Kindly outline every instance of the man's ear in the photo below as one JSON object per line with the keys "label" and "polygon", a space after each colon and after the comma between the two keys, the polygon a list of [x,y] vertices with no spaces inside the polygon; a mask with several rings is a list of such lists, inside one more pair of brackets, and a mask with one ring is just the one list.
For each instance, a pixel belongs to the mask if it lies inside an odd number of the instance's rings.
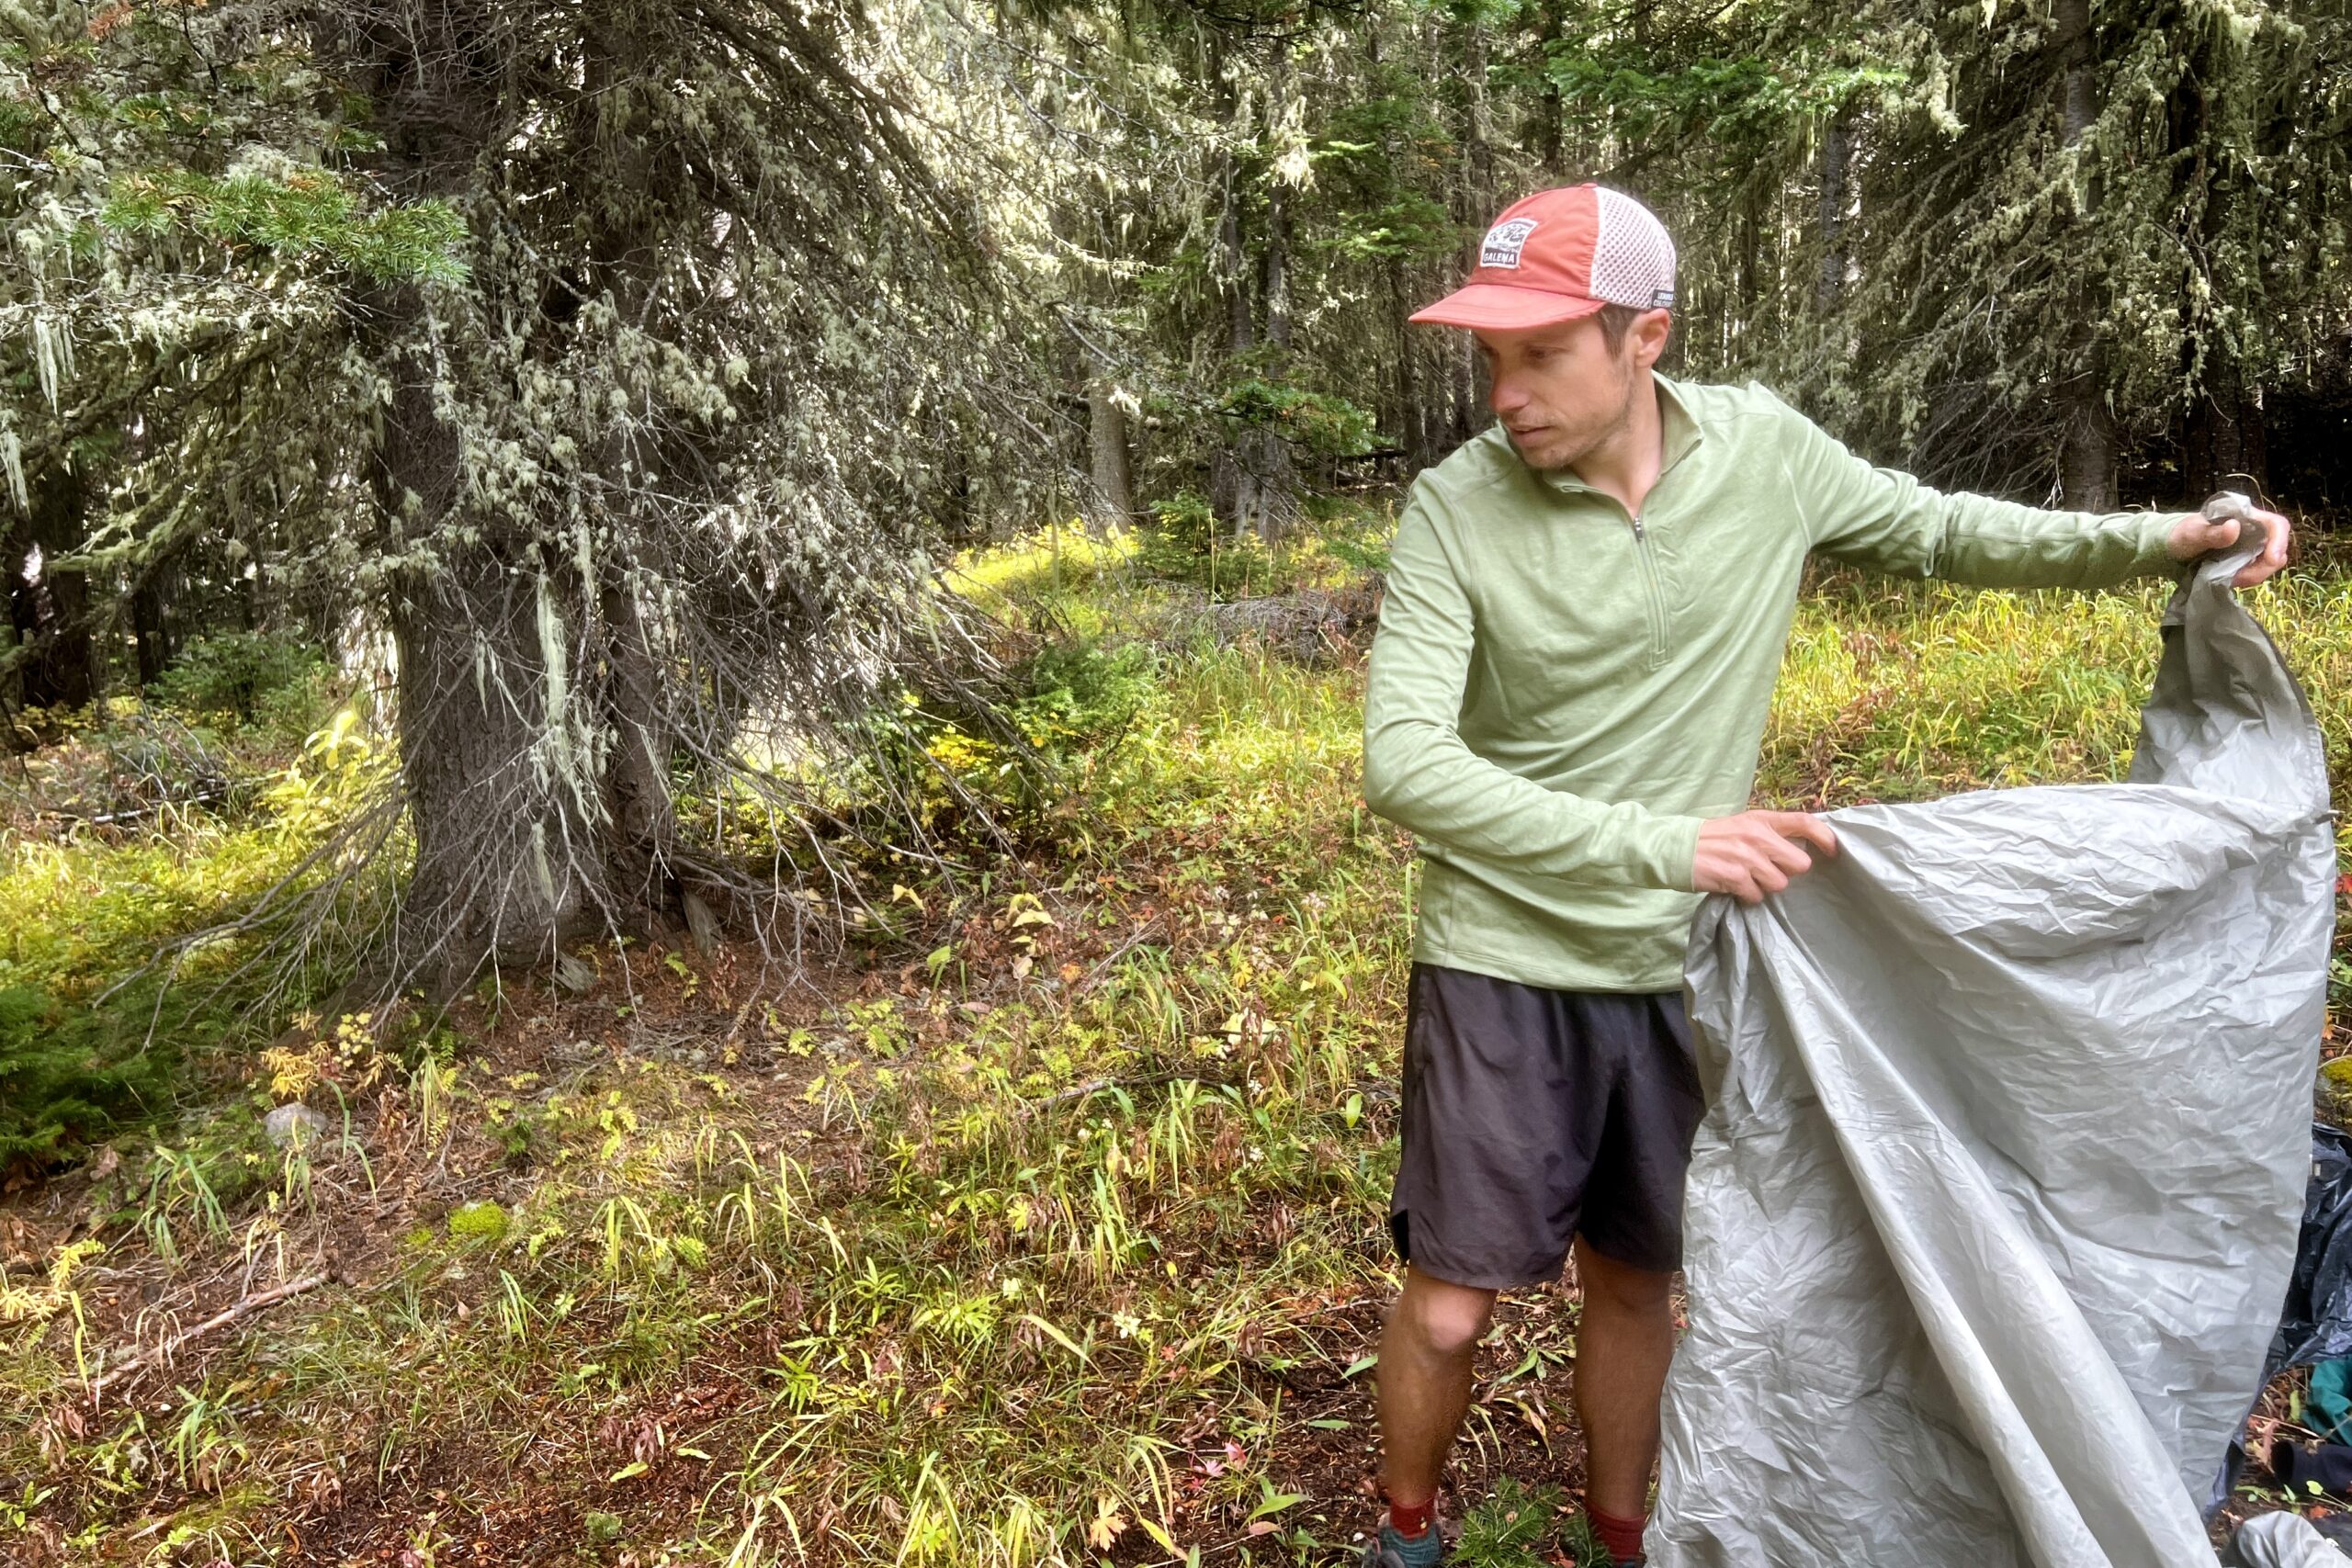
{"label": "man's ear", "polygon": [[1662,355],[1670,334],[1672,318],[1670,310],[1661,308],[1645,310],[1636,317],[1627,332],[1634,352],[1634,363],[1637,368],[1650,369]]}

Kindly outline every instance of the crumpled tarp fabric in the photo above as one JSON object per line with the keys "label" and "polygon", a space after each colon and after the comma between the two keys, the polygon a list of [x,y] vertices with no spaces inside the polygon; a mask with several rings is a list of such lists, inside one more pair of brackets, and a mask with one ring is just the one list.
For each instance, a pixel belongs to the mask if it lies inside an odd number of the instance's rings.
{"label": "crumpled tarp fabric", "polygon": [[2293,1266],[2311,1148],[2308,1129],[2333,916],[2333,835],[2322,742],[2304,694],[2227,583],[2254,553],[2252,540],[2188,577],[2163,619],[2164,649],[2128,783],[2018,789],[1832,812],[1841,852],[1758,907],[1711,898],[1694,924],[1688,979],[1710,1108],[1694,1148],[1685,1223],[1690,1328],[1669,1377],[1659,1514],[1647,1540],[1654,1567],[2212,1568],[2201,1508],[2256,1393]]}
{"label": "crumpled tarp fabric", "polygon": [[2233,1549],[2244,1568],[2352,1568],[2352,1561],[2309,1520],[2290,1512],[2271,1512],[2248,1519],[2233,1537]]}

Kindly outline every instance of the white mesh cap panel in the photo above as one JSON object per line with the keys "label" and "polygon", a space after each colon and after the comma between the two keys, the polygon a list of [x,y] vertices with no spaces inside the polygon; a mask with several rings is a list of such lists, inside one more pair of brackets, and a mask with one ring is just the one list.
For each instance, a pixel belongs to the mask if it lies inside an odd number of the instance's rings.
{"label": "white mesh cap panel", "polygon": [[1663,226],[1644,205],[1616,191],[1597,187],[1599,222],[1592,265],[1591,298],[1642,309],[1673,305],[1676,257],[1673,243]]}

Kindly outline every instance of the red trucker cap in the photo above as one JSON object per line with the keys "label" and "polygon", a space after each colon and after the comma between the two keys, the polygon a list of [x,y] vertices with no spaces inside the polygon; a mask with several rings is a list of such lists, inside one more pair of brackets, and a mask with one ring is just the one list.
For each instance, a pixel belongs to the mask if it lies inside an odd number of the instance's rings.
{"label": "red trucker cap", "polygon": [[1589,183],[1536,193],[1506,209],[1483,238],[1477,265],[1465,286],[1409,317],[1415,322],[1505,330],[1538,327],[1579,319],[1612,303],[1641,309],[1670,308],[1674,301],[1675,247],[1662,224],[1642,203],[1619,192]]}

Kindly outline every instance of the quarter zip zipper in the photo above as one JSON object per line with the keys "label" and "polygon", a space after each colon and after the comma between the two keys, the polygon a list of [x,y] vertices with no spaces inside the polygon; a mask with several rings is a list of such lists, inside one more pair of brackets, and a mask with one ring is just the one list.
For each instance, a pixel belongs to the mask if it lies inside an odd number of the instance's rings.
{"label": "quarter zip zipper", "polygon": [[1639,514],[1629,512],[1628,515],[1646,597],[1651,637],[1647,667],[1654,670],[1663,667],[1668,661],[1669,652],[1664,592],[1644,524]]}

